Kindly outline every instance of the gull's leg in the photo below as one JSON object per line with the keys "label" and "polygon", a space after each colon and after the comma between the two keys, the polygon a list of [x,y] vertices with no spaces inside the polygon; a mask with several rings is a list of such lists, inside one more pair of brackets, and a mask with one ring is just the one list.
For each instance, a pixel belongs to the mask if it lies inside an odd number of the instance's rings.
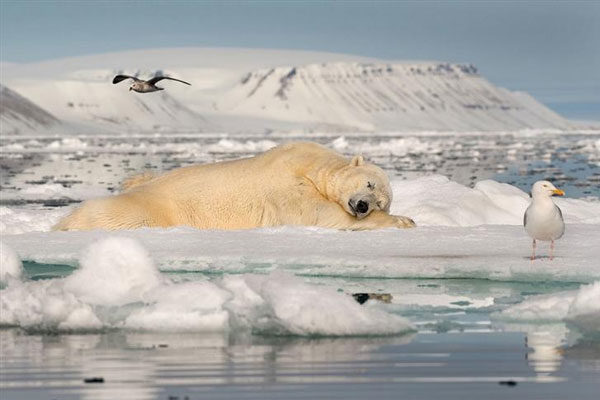
{"label": "gull's leg", "polygon": [[536,242],[535,238],[534,240],[533,238],[532,246],[532,250],[531,261],[534,261],[535,259]]}
{"label": "gull's leg", "polygon": [[553,260],[554,246],[554,240],[551,240],[550,251],[550,260]]}

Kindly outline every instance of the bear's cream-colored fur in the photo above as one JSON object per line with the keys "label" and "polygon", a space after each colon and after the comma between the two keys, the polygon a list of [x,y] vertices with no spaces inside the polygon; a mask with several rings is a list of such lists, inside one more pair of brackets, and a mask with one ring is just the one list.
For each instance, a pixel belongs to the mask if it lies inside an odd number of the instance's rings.
{"label": "bear's cream-colored fur", "polygon": [[203,229],[239,229],[283,225],[306,225],[355,230],[394,227],[403,228],[415,226],[411,218],[388,215],[392,194],[388,178],[379,167],[365,162],[360,155],[349,160],[335,152],[315,143],[299,142],[279,146],[252,158],[179,168],[155,177],[146,173],[124,181],[124,192],[119,195],[87,201],[56,225],[55,230],[126,229],[185,225]]}

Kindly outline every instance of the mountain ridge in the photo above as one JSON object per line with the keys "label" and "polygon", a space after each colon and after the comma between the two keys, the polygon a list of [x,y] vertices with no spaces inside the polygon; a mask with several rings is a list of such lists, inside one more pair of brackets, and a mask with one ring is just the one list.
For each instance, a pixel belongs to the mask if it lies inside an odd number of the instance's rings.
{"label": "mountain ridge", "polygon": [[[97,55],[18,66],[9,65],[5,74],[11,87],[61,119],[76,123],[98,124],[116,131],[201,132],[205,131],[244,132],[292,131],[296,132],[333,131],[401,131],[422,130],[445,131],[460,130],[479,131],[512,130],[535,128],[574,129],[576,125],[555,113],[528,95],[498,87],[488,81],[470,64],[429,61],[389,61],[341,54],[274,50],[185,48],[169,50],[163,49],[114,53],[103,58]],[[136,94],[126,91],[127,84],[111,85],[110,80],[117,73],[125,73],[146,78],[158,73],[189,81],[191,86],[160,82],[167,89],[159,94]]]}

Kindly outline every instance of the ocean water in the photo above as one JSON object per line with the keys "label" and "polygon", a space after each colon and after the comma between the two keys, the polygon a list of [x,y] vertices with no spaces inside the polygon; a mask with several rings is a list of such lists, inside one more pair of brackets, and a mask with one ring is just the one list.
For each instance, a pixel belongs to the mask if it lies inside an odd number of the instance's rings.
{"label": "ocean water", "polygon": [[[363,137],[358,135],[310,137],[345,154],[361,153],[390,173],[396,199],[391,211],[410,213],[422,225],[414,231],[342,232],[313,228],[286,227],[235,232],[197,231],[187,228],[125,232],[50,232],[50,226],[76,202],[116,191],[122,178],[145,169],[162,170],[189,164],[251,156],[286,140],[282,137],[174,136],[120,137],[0,137],[2,264],[0,291],[0,398],[5,399],[44,399],[365,398],[460,398],[595,399],[600,388],[600,283],[599,247],[600,231],[600,135],[523,132],[492,135],[462,134]],[[537,261],[529,261],[530,241],[519,226],[530,185],[539,178],[550,178],[571,197],[559,200],[568,223],[566,236],[557,243],[557,258],[551,262],[543,245]],[[359,305],[351,295],[356,293],[386,295]]]}

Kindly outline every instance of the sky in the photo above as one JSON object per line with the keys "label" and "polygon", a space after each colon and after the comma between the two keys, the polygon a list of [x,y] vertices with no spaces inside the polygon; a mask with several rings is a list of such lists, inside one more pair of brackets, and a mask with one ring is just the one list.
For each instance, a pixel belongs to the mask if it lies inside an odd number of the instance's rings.
{"label": "sky", "polygon": [[524,90],[560,113],[574,119],[600,120],[600,0],[580,1],[256,1],[106,1],[0,0],[0,62],[32,62],[56,58],[144,48],[195,46],[208,47],[241,47],[295,49],[344,53],[393,60],[434,60],[472,63],[494,84],[514,90]]}

